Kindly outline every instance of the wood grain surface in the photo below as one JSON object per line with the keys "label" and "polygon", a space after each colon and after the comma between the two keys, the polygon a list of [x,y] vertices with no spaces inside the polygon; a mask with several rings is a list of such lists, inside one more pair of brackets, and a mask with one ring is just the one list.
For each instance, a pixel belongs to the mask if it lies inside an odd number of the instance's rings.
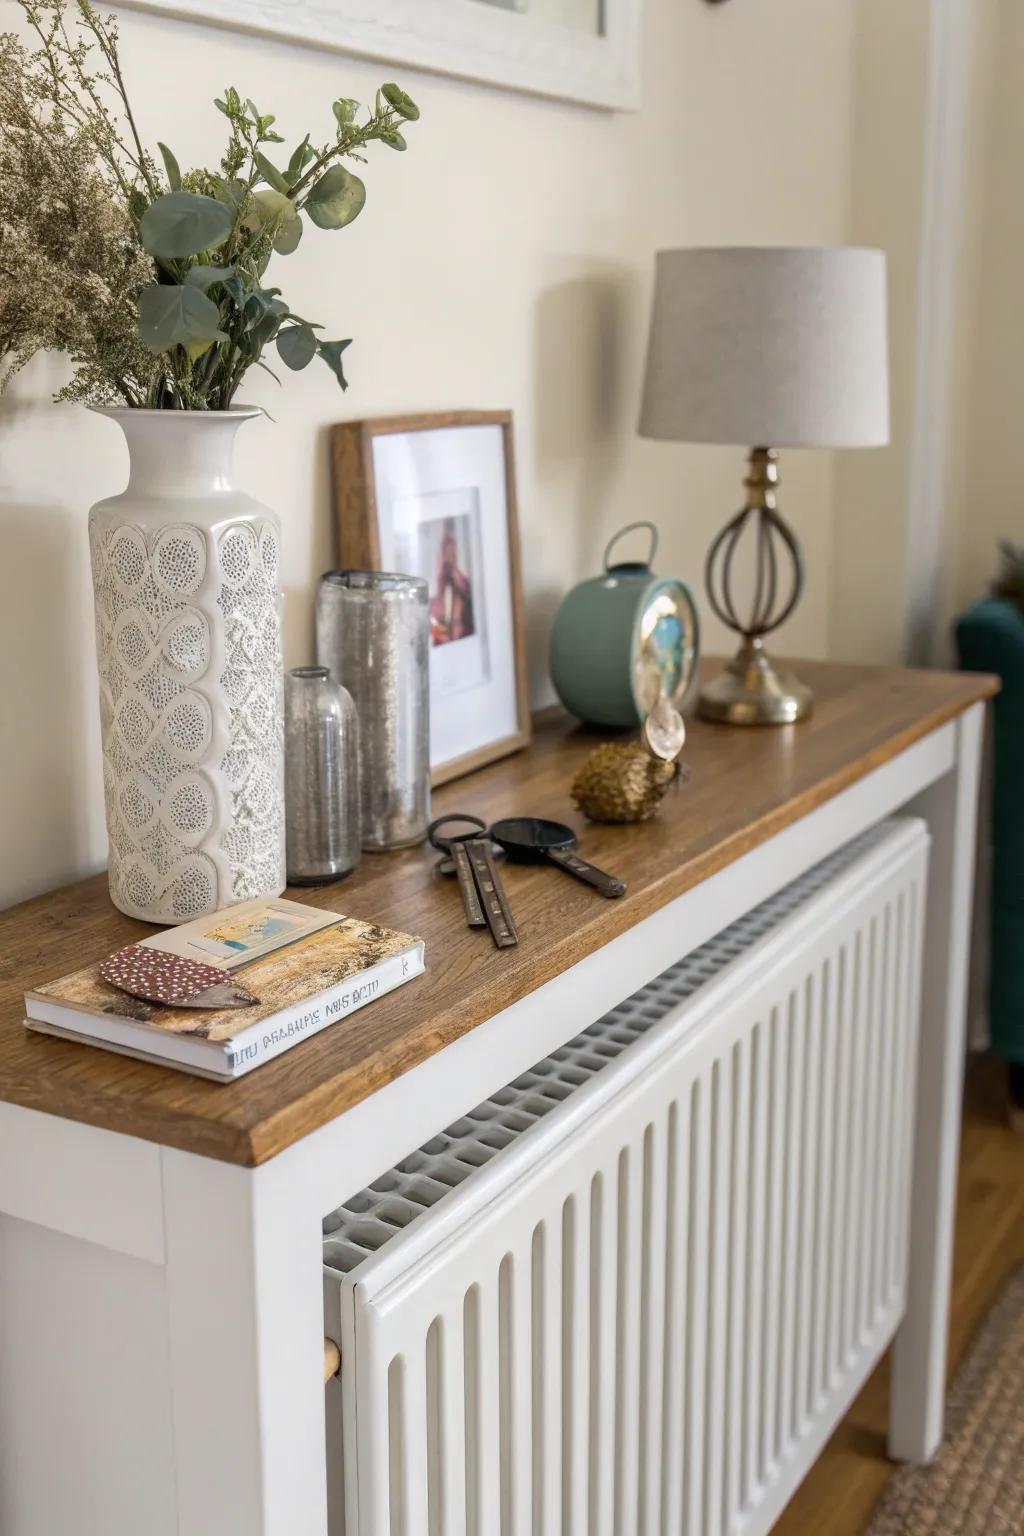
{"label": "wood grain surface", "polygon": [[799,725],[758,730],[691,722],[685,755],[693,778],[665,800],[657,820],[633,827],[589,826],[570,805],[569,784],[584,755],[600,738],[559,717],[540,726],[529,749],[446,787],[435,796],[435,814],[468,810],[488,819],[525,812],[567,821],[580,831],[580,854],[628,882],[628,896],[613,903],[551,869],[509,865],[504,877],[521,938],[517,949],[498,952],[482,933],[466,929],[455,882],[434,874],[436,855],[428,847],[365,857],[358,871],[343,883],[297,892],[297,898],[421,936],[426,942],[427,975],[233,1084],[215,1084],[80,1045],[32,1034],[23,1027],[23,992],[154,931],[114,910],[102,875],[27,902],[0,915],[0,1099],[235,1163],[260,1164],[574,964],[995,690],[996,680],[978,675],[801,663],[798,672],[816,691],[815,713]]}

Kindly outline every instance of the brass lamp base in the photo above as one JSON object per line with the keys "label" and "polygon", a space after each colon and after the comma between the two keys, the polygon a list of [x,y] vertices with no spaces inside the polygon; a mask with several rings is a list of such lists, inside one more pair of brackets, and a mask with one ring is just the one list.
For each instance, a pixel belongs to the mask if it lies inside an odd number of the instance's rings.
{"label": "brass lamp base", "polygon": [[790,672],[777,668],[765,650],[762,641],[757,637],[745,639],[736,655],[719,675],[701,689],[697,709],[698,715],[705,720],[742,725],[775,725],[795,722],[806,717],[812,710],[813,693]]}

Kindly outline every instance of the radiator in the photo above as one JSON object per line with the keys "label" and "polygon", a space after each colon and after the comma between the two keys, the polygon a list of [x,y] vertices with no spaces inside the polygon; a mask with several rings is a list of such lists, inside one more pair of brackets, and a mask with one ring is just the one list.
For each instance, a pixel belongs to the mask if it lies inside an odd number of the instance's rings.
{"label": "radiator", "polygon": [[328,1407],[332,1536],[726,1536],[768,1531],[894,1332],[903,1307],[927,831],[919,821],[903,820],[874,828],[670,968],[545,1060],[460,1119],[325,1219],[325,1301],[328,1328],[342,1344],[343,1370]]}

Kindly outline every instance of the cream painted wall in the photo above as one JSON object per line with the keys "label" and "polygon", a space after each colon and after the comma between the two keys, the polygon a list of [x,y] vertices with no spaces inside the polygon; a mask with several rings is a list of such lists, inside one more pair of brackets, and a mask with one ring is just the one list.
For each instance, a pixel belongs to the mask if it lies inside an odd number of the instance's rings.
{"label": "cream painted wall", "polygon": [[[1024,499],[1019,490],[1020,355],[1024,347],[1024,286],[1019,275],[1024,213],[1019,191],[1019,165],[1024,152],[1024,11],[1017,0],[949,0],[945,6],[914,0],[892,7],[887,0],[862,0],[857,16],[849,238],[883,246],[889,252],[893,441],[880,453],[840,455],[837,463],[830,650],[836,657],[892,663],[911,655],[916,662],[955,666],[954,616],[984,593],[996,567],[996,544],[1002,536],[1024,542]],[[929,39],[938,17],[946,31],[935,113],[929,122]],[[922,254],[925,182],[933,177],[934,244]],[[937,374],[930,407],[916,413],[920,366]],[[932,282],[932,306],[921,309],[921,281]],[[924,505],[914,506],[915,470],[926,495]],[[949,293],[935,271],[950,262]],[[915,425],[925,463],[914,461]]]}
{"label": "cream painted wall", "polygon": [[928,35],[931,0],[860,0],[855,39],[848,238],[853,242],[884,248],[888,260],[891,444],[883,449],[837,454],[834,538],[831,568],[830,653],[840,659],[892,664],[904,658],[906,605],[906,517],[910,474],[926,102]]}
{"label": "cream painted wall", "polygon": [[[239,444],[241,479],[284,516],[285,658],[290,666],[310,657],[313,584],[334,557],[326,443],[328,424],[345,417],[468,406],[510,406],[515,412],[533,699],[550,699],[545,660],[549,619],[567,585],[596,568],[604,540],[616,526],[641,515],[656,518],[664,533],[659,568],[698,582],[710,535],[739,502],[740,453],[640,442],[634,433],[653,255],[658,246],[689,243],[835,243],[847,237],[856,0],[742,0],[717,8],[695,0],[645,0],[643,110],[636,115],[610,115],[139,13],[122,13],[123,53],[145,135],[170,140],[183,164],[214,159],[222,120],[206,103],[230,81],[277,115],[288,138],[329,125],[329,102],[339,94],[368,95],[381,79],[399,78],[423,107],[407,156],[374,155],[365,214],[343,235],[308,236],[275,274],[293,301],[335,333],[354,335],[345,397],[318,366],[290,379],[282,392],[260,374],[243,391],[276,417],[246,428]],[[0,760],[0,903],[102,867],[105,856],[85,510],[126,479],[126,452],[115,426],[47,399],[63,375],[58,359],[39,359],[0,403],[0,696],[4,716]],[[828,647],[834,463],[825,453],[793,453],[782,463],[785,505],[808,552],[809,589],[782,639],[786,650],[821,656]],[[15,7],[1,0],[0,28],[15,24]],[[711,623],[707,639],[720,650],[727,641]]]}
{"label": "cream painted wall", "polygon": [[997,567],[996,545],[1004,537],[1024,544],[1024,483],[1021,476],[1021,423],[1024,416],[1024,279],[1022,273],[1024,210],[1020,184],[1024,147],[1024,10],[1017,0],[981,0],[981,15],[986,24],[986,112],[979,126],[972,159],[974,243],[963,281],[957,378],[960,422],[950,509],[948,576],[943,621],[984,595]]}

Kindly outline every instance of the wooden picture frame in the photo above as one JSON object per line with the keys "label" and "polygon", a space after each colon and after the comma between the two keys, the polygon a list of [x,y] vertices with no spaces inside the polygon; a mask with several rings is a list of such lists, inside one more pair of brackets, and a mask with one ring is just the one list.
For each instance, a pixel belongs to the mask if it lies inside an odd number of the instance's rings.
{"label": "wooden picture frame", "polygon": [[[382,537],[381,517],[390,517],[388,505],[383,506],[374,446],[384,440],[424,433],[445,434],[419,446],[458,452],[454,431],[479,428],[499,428],[503,462],[502,485],[507,546],[509,649],[512,663],[511,696],[502,702],[507,726],[495,738],[449,756],[440,755],[443,728],[434,716],[444,692],[435,695],[434,644],[431,648],[432,784],[440,785],[523,748],[530,741],[531,727],[526,670],[525,624],[514,464],[512,412],[464,410],[362,420],[338,424],[331,430],[331,452],[340,568],[379,570],[387,567],[393,543],[387,527]],[[433,481],[418,488],[420,500],[438,492]],[[486,448],[484,439],[474,439],[473,450]],[[495,554],[492,546],[488,548],[488,560]],[[482,545],[482,528],[476,541]]]}

